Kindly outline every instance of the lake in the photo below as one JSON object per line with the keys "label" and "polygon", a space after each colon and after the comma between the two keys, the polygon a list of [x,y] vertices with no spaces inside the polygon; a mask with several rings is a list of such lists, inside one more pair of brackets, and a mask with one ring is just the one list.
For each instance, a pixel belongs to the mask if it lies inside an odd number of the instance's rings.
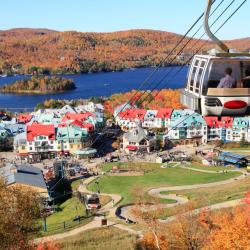
{"label": "lake", "polygon": [[[38,95],[33,94],[29,95],[0,94],[0,109],[3,108],[14,111],[22,109],[25,110],[31,110],[39,103],[47,99],[86,99],[95,96],[109,96],[115,93],[120,93],[127,92],[133,89],[138,89],[145,80],[156,68],[140,68],[138,69],[126,69],[120,72],[105,72],[88,74],[74,75],[62,75],[65,77],[73,79],[77,88],[71,91],[61,93]],[[156,89],[169,88],[175,89],[184,87],[187,71],[187,67],[182,68],[179,66],[172,66],[158,69],[156,74],[147,82],[142,89],[151,89],[159,83],[166,74],[167,76]],[[29,77],[30,76],[16,75],[18,76],[0,77],[0,86],[13,82],[17,80]]]}

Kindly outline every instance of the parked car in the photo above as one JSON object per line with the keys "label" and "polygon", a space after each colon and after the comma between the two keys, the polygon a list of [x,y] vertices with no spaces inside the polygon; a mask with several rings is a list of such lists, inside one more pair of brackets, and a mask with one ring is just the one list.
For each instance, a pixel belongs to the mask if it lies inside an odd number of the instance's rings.
{"label": "parked car", "polygon": [[120,161],[120,158],[117,156],[110,156],[106,158],[105,157],[105,162],[116,162]]}

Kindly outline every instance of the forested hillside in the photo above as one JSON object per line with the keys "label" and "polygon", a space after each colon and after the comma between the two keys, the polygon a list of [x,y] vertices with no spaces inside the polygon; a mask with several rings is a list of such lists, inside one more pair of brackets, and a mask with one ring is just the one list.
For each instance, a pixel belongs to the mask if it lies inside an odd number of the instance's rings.
{"label": "forested hillside", "polygon": [[32,76],[31,78],[19,80],[11,84],[7,84],[0,88],[0,92],[5,93],[39,93],[37,94],[46,93],[53,93],[66,91],[71,90],[76,88],[73,80],[67,78],[52,76],[54,77],[42,76]]}
{"label": "forested hillside", "polygon": [[[130,67],[153,66],[159,63],[168,53],[181,36],[173,33],[149,30],[135,30],[107,33],[84,33],[72,31],[60,32],[43,29],[11,29],[13,30],[0,31],[0,73],[4,74],[23,73],[78,73],[117,70]],[[240,39],[242,40],[227,41],[230,47],[242,50],[250,50],[250,39]],[[198,44],[193,49],[194,40],[185,50],[185,52],[190,52],[197,50]],[[209,42],[204,49],[205,52],[208,48],[214,47]]]}

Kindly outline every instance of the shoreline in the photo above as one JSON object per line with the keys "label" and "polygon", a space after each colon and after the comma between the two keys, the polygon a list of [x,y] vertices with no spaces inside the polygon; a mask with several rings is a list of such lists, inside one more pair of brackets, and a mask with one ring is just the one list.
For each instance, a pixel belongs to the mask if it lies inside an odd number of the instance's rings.
{"label": "shoreline", "polygon": [[33,90],[29,91],[28,90],[26,91],[1,91],[0,89],[0,93],[3,94],[21,95],[40,95],[55,94],[69,92],[74,90],[78,88],[74,88],[72,89],[57,91],[40,91],[42,90],[32,91]]}
{"label": "shoreline", "polygon": [[[117,72],[121,72],[125,70],[132,70],[147,68],[155,68],[158,66],[146,65],[145,66],[131,67],[127,67],[119,69],[114,69],[97,71],[79,72],[65,72],[55,73],[51,72],[50,74],[38,74],[37,76],[67,76],[74,75],[72,76],[79,75],[89,74],[108,73]],[[0,75],[0,77],[4,78],[11,77],[22,76],[31,77],[36,75],[34,74],[24,74],[14,73],[16,74],[6,75]],[[174,67],[183,66],[183,64],[179,63],[181,64],[173,64],[162,66],[161,66],[162,68],[167,67]]]}

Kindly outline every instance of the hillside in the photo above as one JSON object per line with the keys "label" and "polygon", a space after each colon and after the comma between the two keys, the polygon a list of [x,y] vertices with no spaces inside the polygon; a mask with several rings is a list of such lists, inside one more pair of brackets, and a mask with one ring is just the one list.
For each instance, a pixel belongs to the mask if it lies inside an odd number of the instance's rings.
{"label": "hillside", "polygon": [[[0,73],[6,74],[19,73],[32,73],[35,71],[39,73],[47,72],[60,73],[73,73],[117,70],[130,67],[153,66],[159,63],[168,53],[173,46],[181,37],[181,35],[167,32],[148,30],[134,30],[106,33],[85,33],[72,31],[60,32],[44,29],[26,29],[15,29],[4,31],[0,31]],[[227,41],[230,47],[238,49],[250,49],[250,38],[231,41]],[[212,43],[208,43],[204,51],[212,47]],[[186,52],[192,50],[190,47],[186,47]]]}

